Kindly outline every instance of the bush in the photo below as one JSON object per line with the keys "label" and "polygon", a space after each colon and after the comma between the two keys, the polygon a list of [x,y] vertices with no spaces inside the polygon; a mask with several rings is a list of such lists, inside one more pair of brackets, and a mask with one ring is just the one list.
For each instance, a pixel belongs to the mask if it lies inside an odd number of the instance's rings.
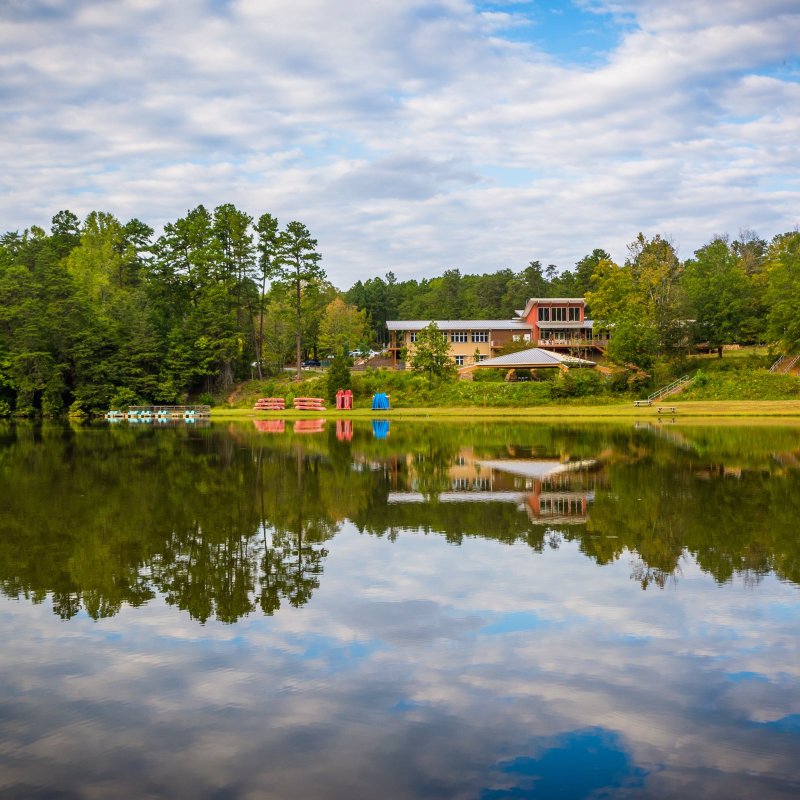
{"label": "bush", "polygon": [[334,357],[328,370],[327,375],[327,398],[330,403],[334,403],[338,391],[343,390],[352,389],[352,381],[350,369],[352,365],[352,360],[343,354],[339,354]]}
{"label": "bush", "polygon": [[505,379],[505,372],[501,369],[479,369],[474,371],[473,376],[474,382],[487,382],[502,383]]}
{"label": "bush", "polygon": [[139,405],[141,402],[134,391],[125,387],[120,387],[115,392],[111,398],[110,403],[112,409],[119,410],[125,410],[132,406]]}
{"label": "bush", "polygon": [[82,400],[76,399],[71,405],[68,412],[68,417],[72,419],[81,419],[87,417],[88,415]]}
{"label": "bush", "polygon": [[213,406],[215,404],[215,400],[212,394],[205,392],[200,395],[198,399],[198,404],[203,405]]}

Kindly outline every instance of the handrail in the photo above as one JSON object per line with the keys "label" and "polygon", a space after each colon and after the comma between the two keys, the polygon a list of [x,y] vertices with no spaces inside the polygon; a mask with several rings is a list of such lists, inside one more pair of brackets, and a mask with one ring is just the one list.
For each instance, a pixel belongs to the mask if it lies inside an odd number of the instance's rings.
{"label": "handrail", "polygon": [[646,398],[649,403],[661,397],[679,387],[690,382],[694,376],[687,374],[677,379],[671,383],[652,393]]}
{"label": "handrail", "polygon": [[800,359],[800,354],[794,355],[796,356],[784,355],[779,357],[772,365],[769,370],[772,374],[773,372],[787,373],[793,369]]}
{"label": "handrail", "polygon": [[782,355],[770,366],[769,373],[773,373],[777,371],[787,357]]}

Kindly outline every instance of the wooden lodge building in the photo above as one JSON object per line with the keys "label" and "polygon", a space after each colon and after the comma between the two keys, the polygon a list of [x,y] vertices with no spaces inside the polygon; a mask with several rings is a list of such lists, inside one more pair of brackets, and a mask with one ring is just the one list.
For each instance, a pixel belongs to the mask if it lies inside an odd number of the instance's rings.
{"label": "wooden lodge building", "polygon": [[[503,346],[512,340],[529,342],[531,347],[541,347],[571,355],[584,356],[604,353],[608,337],[607,333],[595,335],[592,320],[585,318],[585,300],[581,298],[531,298],[524,309],[517,311],[517,317],[510,320],[433,320],[450,345],[450,354],[460,368],[494,357]],[[429,325],[432,320],[389,320],[386,324],[390,334],[389,350],[393,366],[402,368],[402,349],[413,350],[417,334]]]}

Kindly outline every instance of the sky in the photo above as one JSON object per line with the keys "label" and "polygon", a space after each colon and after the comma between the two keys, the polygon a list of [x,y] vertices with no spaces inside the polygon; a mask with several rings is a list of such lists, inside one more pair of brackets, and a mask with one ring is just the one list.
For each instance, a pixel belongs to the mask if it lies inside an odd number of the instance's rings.
{"label": "sky", "polygon": [[717,234],[754,230],[765,239],[800,225],[798,150],[800,139],[800,0],[494,0],[295,0],[290,3],[274,0],[1,0],[0,16],[0,231],[45,226],[64,207],[83,217],[94,208],[159,227],[198,205],[232,203],[256,217],[265,212],[309,226],[329,277],[339,287],[392,270],[399,279],[432,277],[451,267],[469,273],[522,268],[534,259],[566,269],[599,246],[621,261],[638,231],[670,237],[684,259]]}

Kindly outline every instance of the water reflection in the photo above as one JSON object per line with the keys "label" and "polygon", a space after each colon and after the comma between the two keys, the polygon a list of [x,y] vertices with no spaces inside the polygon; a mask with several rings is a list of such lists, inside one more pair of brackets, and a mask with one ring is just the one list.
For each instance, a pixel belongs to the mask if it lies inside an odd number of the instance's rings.
{"label": "water reflection", "polygon": [[51,592],[55,613],[69,619],[83,607],[94,619],[117,613],[123,604],[138,606],[160,595],[201,622],[213,617],[230,623],[258,608],[269,615],[284,602],[302,606],[320,585],[327,551],[324,546],[349,519],[359,531],[395,539],[402,530],[436,532],[455,544],[469,537],[524,544],[538,553],[574,541],[584,555],[600,565],[629,559],[632,577],[645,589],[678,580],[687,557],[721,583],[739,575],[752,585],[773,571],[781,579],[800,582],[798,432],[791,430],[763,430],[754,449],[752,432],[738,429],[634,429],[520,428],[498,426],[398,428],[391,439],[374,438],[374,424],[339,420],[328,426],[321,420],[297,420],[289,429],[282,420],[257,421],[252,434],[244,427],[163,430],[118,427],[111,430],[7,427],[0,452],[3,492],[0,514],[0,587],[7,596],[41,599]]}
{"label": "water reflection", "polygon": [[317,435],[235,426],[194,429],[0,427],[0,618],[7,646],[0,653],[0,794],[4,797],[483,797],[787,797],[797,793],[800,675],[797,664],[799,431],[673,427],[660,430],[563,426],[393,426],[389,439],[375,439],[371,424],[353,424],[351,437],[329,420]]}

